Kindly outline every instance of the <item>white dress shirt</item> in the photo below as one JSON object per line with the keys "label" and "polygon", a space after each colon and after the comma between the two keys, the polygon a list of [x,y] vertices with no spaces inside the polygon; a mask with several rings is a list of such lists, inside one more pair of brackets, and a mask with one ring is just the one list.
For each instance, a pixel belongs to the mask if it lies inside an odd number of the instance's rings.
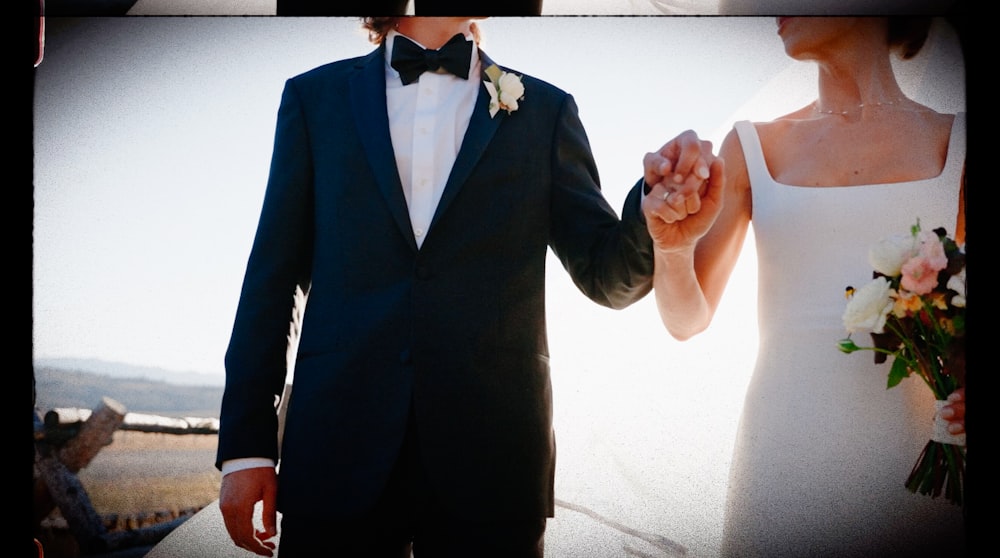
{"label": "white dress shirt", "polygon": [[[477,47],[473,48],[470,63],[469,79],[465,80],[444,71],[426,72],[416,81],[404,87],[397,71],[390,66],[393,42],[400,34],[394,30],[386,35],[385,75],[388,118],[393,149],[416,243],[419,249],[428,233],[430,225],[470,121],[481,84],[481,64]],[[222,474],[254,467],[275,467],[275,462],[268,458],[249,457],[224,461],[222,465]]]}
{"label": "white dress shirt", "polygon": [[473,47],[470,62],[469,80],[465,80],[445,72],[426,72],[419,77],[418,81],[404,86],[399,77],[399,73],[389,65],[394,41],[399,33],[391,30],[386,39],[386,59],[385,63],[387,107],[391,138],[402,187],[407,203],[414,237],[419,248],[423,243],[469,123],[480,87],[480,63],[478,50]]}

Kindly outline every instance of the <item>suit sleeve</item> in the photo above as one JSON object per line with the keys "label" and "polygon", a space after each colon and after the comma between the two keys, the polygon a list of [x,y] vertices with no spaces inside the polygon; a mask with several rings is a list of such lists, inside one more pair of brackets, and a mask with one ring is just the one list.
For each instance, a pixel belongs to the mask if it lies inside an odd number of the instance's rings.
{"label": "suit sleeve", "polygon": [[297,287],[308,293],[313,238],[312,171],[307,127],[294,81],[289,80],[285,86],[278,113],[272,158],[264,201],[245,274],[231,337],[225,358],[226,381],[221,410],[217,468],[225,460],[244,457],[265,457],[278,461],[276,401],[283,390],[287,373],[287,350]]}
{"label": "suit sleeve", "polygon": [[652,245],[640,208],[642,179],[629,192],[620,219],[603,196],[596,166],[585,130],[579,118],[577,106],[572,96],[566,94],[558,117],[553,140],[553,186],[551,246],[579,289],[589,298],[602,305],[617,309],[624,308],[648,294],[652,287],[653,258]]}

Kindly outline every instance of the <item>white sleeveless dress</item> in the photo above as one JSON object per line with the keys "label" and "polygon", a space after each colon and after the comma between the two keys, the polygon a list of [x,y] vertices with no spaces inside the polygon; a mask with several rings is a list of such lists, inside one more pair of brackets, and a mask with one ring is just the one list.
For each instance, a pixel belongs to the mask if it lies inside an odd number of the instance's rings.
{"label": "white sleeveless dress", "polygon": [[891,557],[930,556],[933,548],[948,549],[942,556],[964,556],[965,542],[962,509],[946,500],[908,492],[903,484],[931,433],[933,395],[917,377],[909,377],[893,389],[885,389],[890,363],[874,365],[872,351],[841,354],[836,342],[847,335],[840,320],[845,306],[844,287],[865,285],[873,272],[867,258],[868,247],[884,235],[906,233],[918,218],[925,231],[941,226],[954,235],[966,143],[965,114],[955,117],[945,168],[937,178],[901,183],[843,187],[802,187],[779,184],[769,174],[754,125],[746,121],[735,124],[746,160],[752,191],[752,219],[758,262],[759,353],[748,391],[735,445],[728,493],[722,555],[729,557]]}

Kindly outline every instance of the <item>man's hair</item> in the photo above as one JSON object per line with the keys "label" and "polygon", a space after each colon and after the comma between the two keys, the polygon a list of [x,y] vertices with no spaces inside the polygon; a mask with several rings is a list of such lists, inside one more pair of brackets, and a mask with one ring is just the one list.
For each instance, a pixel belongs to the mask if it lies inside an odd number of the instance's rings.
{"label": "man's hair", "polygon": [[362,25],[368,34],[369,41],[377,45],[381,45],[386,36],[397,24],[399,17],[362,17]]}
{"label": "man's hair", "polygon": [[[393,17],[384,16],[386,17],[362,17],[362,27],[367,31],[369,41],[377,45],[381,45],[390,31],[395,28],[401,17],[397,16]],[[479,45],[481,38],[481,32],[477,24],[474,21],[470,27],[475,43]]]}
{"label": "man's hair", "polygon": [[900,17],[888,17],[888,42],[890,49],[895,50],[902,60],[913,58],[921,50],[927,39],[932,21],[931,17]]}

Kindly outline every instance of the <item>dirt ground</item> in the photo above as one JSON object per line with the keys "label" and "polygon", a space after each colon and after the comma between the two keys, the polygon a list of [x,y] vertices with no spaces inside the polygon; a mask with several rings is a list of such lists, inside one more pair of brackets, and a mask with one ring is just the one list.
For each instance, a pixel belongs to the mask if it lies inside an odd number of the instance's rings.
{"label": "dirt ground", "polygon": [[179,435],[120,431],[115,434],[113,443],[103,449],[87,467],[80,471],[78,475],[99,514],[117,514],[124,515],[203,506],[217,499],[222,476],[214,466],[217,435]]}

